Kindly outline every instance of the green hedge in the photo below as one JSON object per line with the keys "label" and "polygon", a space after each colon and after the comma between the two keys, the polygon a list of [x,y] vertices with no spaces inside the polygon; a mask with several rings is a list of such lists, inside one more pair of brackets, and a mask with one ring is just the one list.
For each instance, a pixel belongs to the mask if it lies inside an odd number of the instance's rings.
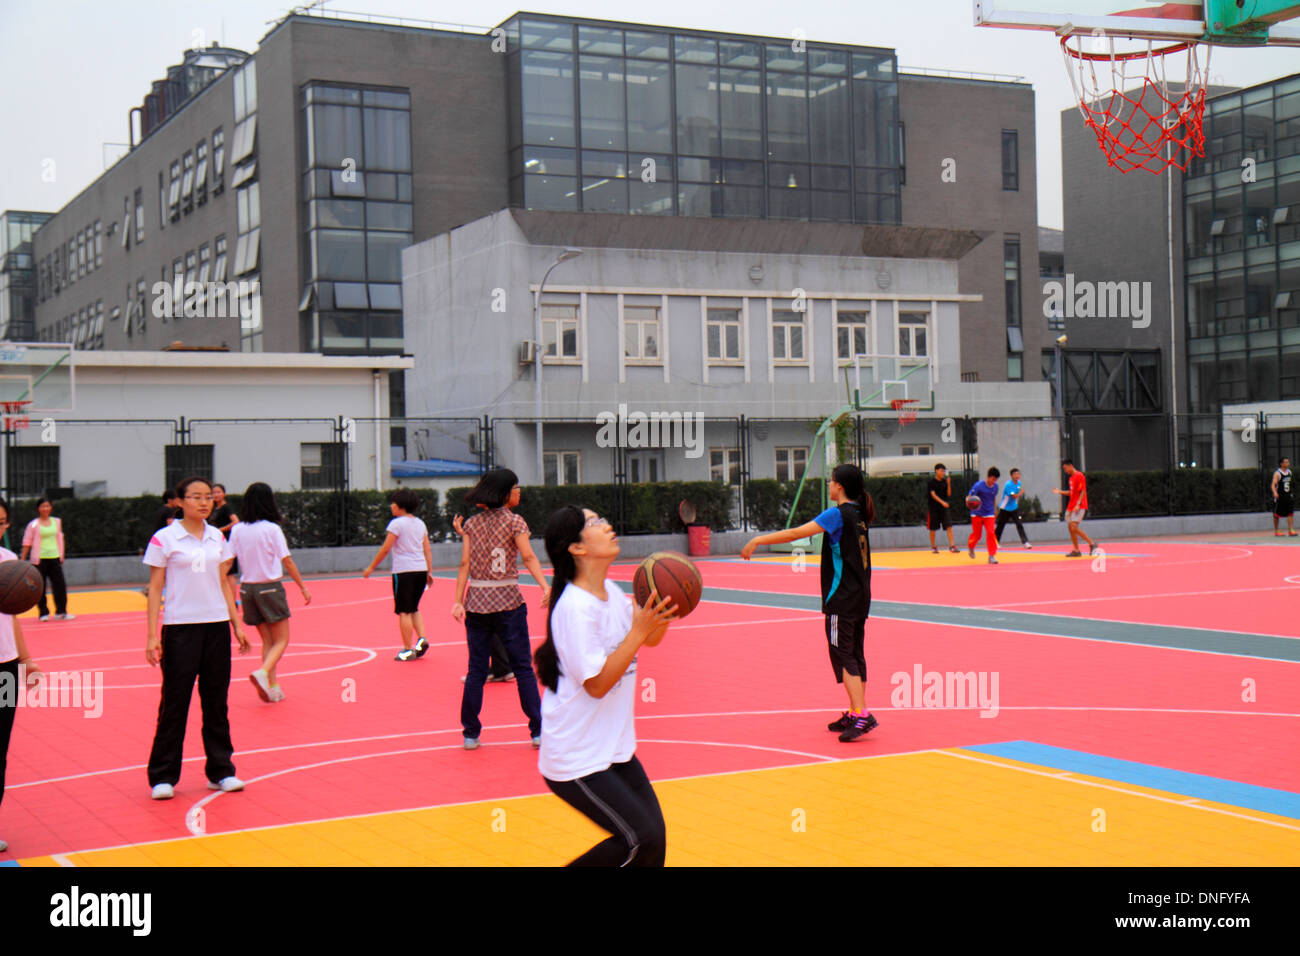
{"label": "green hedge", "polygon": [[1169,498],[1172,484],[1174,514],[1241,512],[1267,508],[1267,482],[1256,469],[1209,470],[1205,469],[1177,469],[1172,474],[1162,471],[1119,472],[1103,471],[1087,473],[1087,492],[1090,516],[1099,517],[1164,515],[1170,512]]}
{"label": "green hedge", "polygon": [[[732,486],[710,481],[631,484],[627,486],[627,523],[624,533],[662,533],[683,531],[684,527],[677,513],[680,501],[689,500],[697,507],[696,522],[720,531],[729,527],[733,492]],[[521,501],[515,511],[526,520],[533,535],[541,536],[550,515],[560,507],[572,504],[591,509],[604,516],[611,517],[617,513],[617,484],[608,483],[572,486],[525,486],[521,488]],[[469,487],[448,489],[444,511],[449,520],[454,514],[469,515],[475,510],[463,501]]]}

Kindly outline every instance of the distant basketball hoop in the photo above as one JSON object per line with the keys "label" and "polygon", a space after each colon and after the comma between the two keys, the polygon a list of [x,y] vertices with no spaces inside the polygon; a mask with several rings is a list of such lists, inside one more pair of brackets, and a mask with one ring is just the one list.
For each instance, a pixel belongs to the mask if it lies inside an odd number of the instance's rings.
{"label": "distant basketball hoop", "polygon": [[0,402],[3,408],[4,424],[4,431],[10,431],[29,428],[30,420],[26,413],[32,402],[28,400],[18,400]]}
{"label": "distant basketball hoop", "polygon": [[896,413],[898,422],[900,427],[905,427],[915,422],[917,418],[917,406],[919,406],[920,399],[891,399],[891,406]]}

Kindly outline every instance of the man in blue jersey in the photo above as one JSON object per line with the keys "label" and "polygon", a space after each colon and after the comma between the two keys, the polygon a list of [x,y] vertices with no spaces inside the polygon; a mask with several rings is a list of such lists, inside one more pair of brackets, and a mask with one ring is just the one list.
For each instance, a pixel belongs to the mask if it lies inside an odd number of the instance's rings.
{"label": "man in blue jersey", "polygon": [[1022,543],[1027,550],[1033,548],[1029,542],[1021,520],[1021,514],[1018,505],[1023,493],[1022,489],[1019,469],[1013,468],[1010,473],[1009,480],[1003,487],[1002,503],[997,516],[995,531],[995,536],[999,545],[1003,529],[1008,521],[1014,522]]}
{"label": "man in blue jersey", "polygon": [[970,558],[975,559],[975,549],[981,537],[987,533],[988,564],[999,564],[996,558],[997,542],[995,531],[996,506],[998,491],[997,479],[1001,474],[995,466],[988,469],[986,480],[975,483],[969,492],[969,497],[978,497],[980,506],[971,512],[972,532],[968,542],[968,550]]}

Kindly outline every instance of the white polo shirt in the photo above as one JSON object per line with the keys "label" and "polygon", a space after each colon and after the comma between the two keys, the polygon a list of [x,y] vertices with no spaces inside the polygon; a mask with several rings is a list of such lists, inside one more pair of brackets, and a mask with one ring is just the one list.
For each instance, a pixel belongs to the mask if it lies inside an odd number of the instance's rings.
{"label": "white polo shirt", "polygon": [[424,555],[423,544],[428,535],[427,527],[421,518],[408,514],[391,520],[385,531],[396,535],[396,540],[391,551],[391,569],[394,574],[429,570]]}
{"label": "white polo shirt", "polygon": [[264,519],[253,522],[242,522],[235,525],[230,532],[229,543],[231,551],[238,560],[240,578],[243,583],[262,583],[279,581],[282,574],[282,560],[291,556],[282,529],[278,524]]}
{"label": "white polo shirt", "polygon": [[221,563],[233,557],[229,543],[215,526],[205,524],[201,539],[187,531],[182,520],[178,520],[155,532],[144,554],[143,564],[165,568],[163,625],[229,621],[229,612],[222,588]]}
{"label": "white polo shirt", "polygon": [[634,708],[636,691],[636,659],[632,662],[618,683],[602,698],[591,697],[582,684],[601,672],[609,655],[624,641],[631,627],[634,611],[632,599],[612,580],[605,581],[606,601],[571,583],[565,585],[550,622],[559,661],[560,674],[556,692],[544,687],[542,698],[542,742],[539,754],[539,770],[545,778],[559,782],[568,781],[607,769],[611,764],[626,762],[635,754]]}
{"label": "white polo shirt", "polygon": [[[7,663],[17,659],[18,653],[13,624],[13,616],[5,614],[0,614],[0,663]],[[0,547],[0,561],[16,560],[18,556],[10,550]]]}

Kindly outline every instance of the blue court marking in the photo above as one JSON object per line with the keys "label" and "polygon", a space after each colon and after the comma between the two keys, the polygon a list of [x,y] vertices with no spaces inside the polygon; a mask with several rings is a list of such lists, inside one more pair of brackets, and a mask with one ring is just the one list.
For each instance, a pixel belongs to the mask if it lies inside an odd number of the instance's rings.
{"label": "blue court marking", "polygon": [[0,867],[18,867],[21,865],[16,861],[0,861]]}
{"label": "blue court marking", "polygon": [[1300,820],[1300,794],[1251,784],[1025,741],[1010,741],[959,748],[1018,761],[1130,784]]}

